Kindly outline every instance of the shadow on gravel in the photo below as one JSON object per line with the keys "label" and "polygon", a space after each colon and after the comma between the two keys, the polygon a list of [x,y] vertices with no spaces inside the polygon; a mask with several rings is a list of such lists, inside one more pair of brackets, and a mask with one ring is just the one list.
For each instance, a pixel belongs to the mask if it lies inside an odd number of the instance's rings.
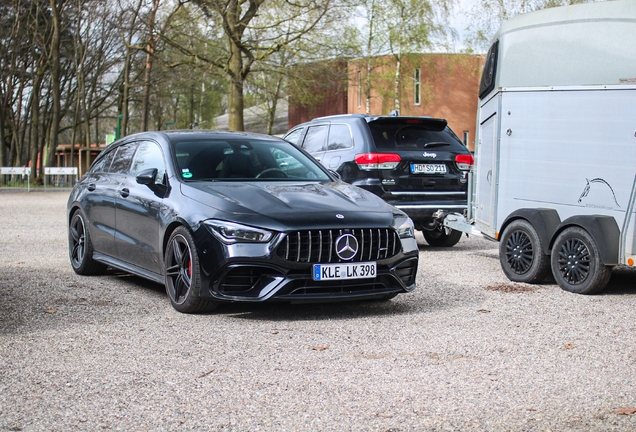
{"label": "shadow on gravel", "polygon": [[223,304],[212,314],[223,315],[241,319],[261,321],[299,321],[344,320],[374,317],[392,316],[413,313],[420,309],[408,303],[400,301],[399,297],[390,301],[349,301],[334,303],[322,303],[300,304],[278,303],[244,304]]}
{"label": "shadow on gravel", "polygon": [[636,268],[625,267],[621,266],[614,269],[610,280],[605,290],[599,295],[632,295],[636,294]]}
{"label": "shadow on gravel", "polygon": [[15,271],[3,272],[3,276],[0,280],[0,334],[17,333],[23,331],[36,331],[43,328],[49,329],[58,326],[66,326],[75,323],[115,321],[131,313],[149,313],[161,307],[171,307],[166,297],[163,286],[144,279],[109,269],[103,276],[78,276],[71,271],[36,274],[26,267]]}

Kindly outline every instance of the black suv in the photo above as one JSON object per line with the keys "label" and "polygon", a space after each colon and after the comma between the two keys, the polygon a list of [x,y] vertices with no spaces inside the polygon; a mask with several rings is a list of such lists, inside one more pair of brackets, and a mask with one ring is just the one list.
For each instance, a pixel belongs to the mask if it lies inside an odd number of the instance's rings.
{"label": "black suv", "polygon": [[450,212],[463,213],[467,206],[467,195],[468,173],[474,161],[472,154],[448,126],[446,120],[428,117],[374,116],[352,114],[321,117],[294,127],[283,137],[288,141],[306,150],[326,167],[338,173],[342,180],[370,191],[407,213],[431,246],[453,246],[460,240],[462,233],[443,227],[443,218]]}

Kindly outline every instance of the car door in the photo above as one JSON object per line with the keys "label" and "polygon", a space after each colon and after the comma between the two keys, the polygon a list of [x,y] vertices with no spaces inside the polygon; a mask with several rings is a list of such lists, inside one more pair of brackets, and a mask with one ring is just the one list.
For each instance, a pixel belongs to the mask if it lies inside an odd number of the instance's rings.
{"label": "car door", "polygon": [[329,128],[326,150],[322,157],[322,162],[325,167],[332,170],[337,171],[343,162],[355,159],[355,155],[352,132],[348,124],[340,123],[332,123]]}
{"label": "car door", "polygon": [[[117,203],[116,218],[117,233],[115,240],[118,256],[124,261],[151,272],[158,274],[162,274],[162,213],[165,209],[164,198],[166,191],[166,165],[161,147],[153,141],[141,141],[139,145],[130,169],[123,178],[119,188],[119,195]],[[136,176],[143,171],[154,168],[158,170],[154,185],[143,185],[137,183]]]}
{"label": "car door", "polygon": [[302,148],[313,156],[317,160],[322,163],[323,157],[325,152],[328,133],[329,128],[329,124],[320,124],[318,125],[307,127],[307,131],[301,144]]}
{"label": "car door", "polygon": [[93,246],[96,252],[115,257],[117,256],[114,238],[116,230],[116,204],[119,194],[118,189],[123,177],[120,171],[127,158],[130,163],[130,156],[135,149],[135,145],[128,143],[110,149],[97,160],[87,175],[86,184],[86,192],[83,198],[83,207],[86,211],[89,224],[88,228]]}

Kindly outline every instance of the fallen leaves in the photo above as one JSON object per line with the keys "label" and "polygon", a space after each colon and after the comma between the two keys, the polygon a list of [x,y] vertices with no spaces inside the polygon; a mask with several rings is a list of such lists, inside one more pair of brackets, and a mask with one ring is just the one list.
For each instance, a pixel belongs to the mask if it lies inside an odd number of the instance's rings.
{"label": "fallen leaves", "polygon": [[317,351],[324,351],[328,349],[328,346],[314,346],[312,349],[312,350]]}
{"label": "fallen leaves", "polygon": [[480,309],[476,311],[479,313],[491,313],[491,311],[486,309]]}
{"label": "fallen leaves", "polygon": [[532,292],[537,291],[535,287],[522,284],[500,283],[492,285],[486,287],[485,290],[494,291],[498,291],[508,293],[513,293]]}
{"label": "fallen leaves", "polygon": [[206,372],[205,372],[197,377],[197,379],[199,379],[207,376],[213,373],[214,371],[214,369],[212,369],[210,370]]}
{"label": "fallen leaves", "polygon": [[577,347],[577,345],[572,343],[569,343],[569,342],[565,344],[565,348],[568,349],[572,349]]}
{"label": "fallen leaves", "polygon": [[615,409],[615,414],[622,415],[632,415],[636,413],[636,408],[621,408],[616,410]]}
{"label": "fallen leaves", "polygon": [[57,312],[56,310],[51,308],[52,309],[49,309],[45,310],[45,313],[49,314],[53,314]]}

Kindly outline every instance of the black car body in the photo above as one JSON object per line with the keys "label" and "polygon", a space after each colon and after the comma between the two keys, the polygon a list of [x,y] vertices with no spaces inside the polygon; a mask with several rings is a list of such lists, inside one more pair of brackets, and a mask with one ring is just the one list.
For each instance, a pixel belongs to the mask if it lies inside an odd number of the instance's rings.
{"label": "black car body", "polygon": [[378,116],[354,114],[323,117],[299,125],[289,131],[284,138],[308,152],[329,169],[336,171],[344,181],[369,191],[402,210],[410,216],[429,244],[436,246],[452,246],[458,242],[462,233],[443,227],[443,217],[449,213],[463,213],[467,206],[467,183],[468,173],[473,163],[473,155],[447,125],[447,120],[427,117]]}
{"label": "black car body", "polygon": [[256,302],[274,300],[295,302],[374,298],[387,299],[414,289],[418,260],[418,250],[411,221],[407,215],[364,190],[340,181],[305,153],[280,138],[243,133],[191,131],[137,133],[113,143],[102,152],[72,191],[68,202],[69,250],[72,267],[79,274],[98,274],[110,266],[164,284],[174,307],[183,312],[196,312],[211,309],[220,301]]}

